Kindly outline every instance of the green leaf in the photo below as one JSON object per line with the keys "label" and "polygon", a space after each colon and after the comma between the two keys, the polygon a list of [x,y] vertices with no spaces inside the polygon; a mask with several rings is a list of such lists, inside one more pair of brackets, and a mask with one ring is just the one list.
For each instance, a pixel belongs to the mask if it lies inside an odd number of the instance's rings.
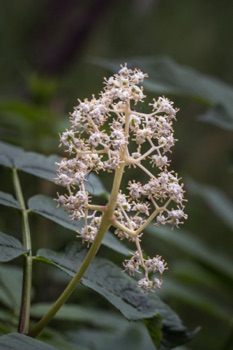
{"label": "green leaf", "polygon": [[[82,280],[83,284],[95,290],[104,296],[118,308],[126,318],[133,320],[141,319],[145,317],[153,317],[155,312],[149,303],[151,302],[147,295],[141,292],[139,288],[137,288],[135,281],[127,275],[122,273],[122,270],[109,261],[100,257],[96,257]],[[60,269],[67,273],[69,275],[73,277],[75,273],[78,269],[87,252],[78,242],[71,242],[67,246],[64,252],[57,252],[47,249],[40,249],[37,254],[37,256],[48,260]],[[155,301],[161,306],[161,301],[155,297]]]}
{"label": "green leaf", "polygon": [[[13,165],[9,158],[3,154],[0,153],[0,164],[6,167],[13,167]],[[1,144],[0,146],[1,147]],[[1,152],[1,149],[0,150]]]}
{"label": "green leaf", "polygon": [[2,205],[11,207],[15,208],[20,209],[20,207],[17,200],[10,194],[0,191],[0,204],[2,204]]}
{"label": "green leaf", "polygon": [[209,207],[213,210],[215,214],[221,218],[227,226],[228,225],[233,231],[233,204],[223,192],[214,187],[201,184],[191,179],[190,178],[187,182],[187,186],[189,190],[193,193],[202,197]]}
{"label": "green leaf", "polygon": [[0,349],[3,350],[52,350],[56,350],[58,349],[54,347],[40,341],[19,333],[11,333],[0,337]]}
{"label": "green leaf", "polygon": [[[159,314],[163,317],[163,329],[166,329],[170,337],[165,341],[172,341],[171,339],[177,332],[179,335],[176,340],[178,341],[179,337],[183,338],[190,335],[186,331],[179,318],[168,306],[163,303],[155,293],[145,293],[138,288],[136,281],[123,273],[121,269],[109,261],[100,257],[96,257],[93,262],[89,267],[81,282],[84,285],[94,290],[104,297],[122,313],[128,320],[137,320],[154,317]],[[64,252],[57,252],[47,249],[40,249],[37,254],[38,259],[46,260],[73,277],[87,253],[85,249],[76,242],[71,242]]]}
{"label": "green leaf", "polygon": [[163,337],[162,341],[163,349],[165,349],[169,350],[181,345],[185,344],[191,341],[199,332],[201,328],[199,327],[197,327],[194,331],[187,333],[183,331],[176,329],[172,329],[164,328],[163,326]]}
{"label": "green leaf", "polygon": [[[146,90],[157,94],[158,92],[166,94],[168,93],[180,96],[188,97],[194,99],[207,106],[219,106],[227,115],[227,128],[233,129],[233,88],[229,85],[217,79],[198,72],[193,69],[178,64],[168,57],[158,56],[153,57],[141,57],[129,58],[123,62],[127,62],[128,66],[133,68],[136,67],[149,74],[149,79],[145,79],[144,85]],[[119,60],[106,60],[98,58],[94,58],[93,63],[109,69],[115,72],[119,70]],[[220,126],[226,126],[222,121],[222,113],[218,113],[213,117],[209,117],[208,122],[216,123]]]}
{"label": "green leaf", "polygon": [[[6,144],[7,143],[0,142],[0,164],[1,164],[7,167],[15,167],[20,170],[25,172],[47,180],[55,183],[55,179],[57,176],[56,172],[59,166],[55,163],[58,163],[62,160],[58,155],[45,156],[37,153],[24,151],[22,148]],[[97,175],[93,173],[91,173],[86,184],[86,189],[94,196],[103,196],[108,197],[108,193]]]}
{"label": "green leaf", "polygon": [[4,233],[0,232],[0,262],[5,262],[10,261],[26,253],[28,251],[24,249],[20,241],[13,237]]}
{"label": "green leaf", "polygon": [[7,167],[14,167],[15,161],[16,159],[25,153],[20,147],[13,146],[3,142],[0,142],[0,164]]}
{"label": "green leaf", "polygon": [[54,155],[47,157],[43,155],[37,153],[29,152],[24,151],[22,148],[10,145],[6,143],[0,142],[0,161],[2,165],[10,167],[14,167],[20,170],[48,180],[54,182],[54,178],[56,177],[56,171],[57,167],[55,163],[61,159],[58,156]]}
{"label": "green leaf", "polygon": [[55,163],[59,161],[60,159],[59,157],[55,155],[47,156],[32,152],[25,152],[25,153],[15,160],[14,164],[17,169],[44,179],[48,180],[52,182],[55,182],[56,172],[57,166]]}
{"label": "green leaf", "polygon": [[3,304],[11,310],[16,314],[18,313],[20,306],[21,299],[22,271],[21,269],[15,266],[10,266],[1,264],[0,267],[0,300],[2,304]]}
{"label": "green leaf", "polygon": [[48,196],[42,195],[35,195],[28,200],[28,207],[31,211],[49,219],[64,227],[74,231],[81,229],[82,225],[81,223],[76,221],[72,220],[71,219],[65,210],[61,207],[57,207],[57,205],[56,201],[52,198]]}
{"label": "green leaf", "polygon": [[[79,222],[72,220],[62,207],[57,207],[55,200],[50,197],[42,195],[37,195],[30,198],[28,202],[28,208],[33,212],[43,216],[70,230],[77,232],[82,228],[83,222],[79,221]],[[106,246],[124,255],[128,255],[129,251],[119,240],[110,233],[107,233],[104,238],[103,243]]]}
{"label": "green leaf", "polygon": [[149,319],[145,319],[144,322],[147,328],[153,342],[157,349],[158,347],[159,349],[162,339],[163,336],[162,331],[162,319],[160,315],[158,315],[154,317]]}

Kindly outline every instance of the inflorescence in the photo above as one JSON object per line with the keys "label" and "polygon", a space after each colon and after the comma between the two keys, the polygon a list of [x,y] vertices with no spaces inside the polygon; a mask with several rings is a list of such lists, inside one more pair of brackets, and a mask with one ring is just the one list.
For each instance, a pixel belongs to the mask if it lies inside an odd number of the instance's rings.
{"label": "inflorescence", "polygon": [[[70,118],[71,129],[64,131],[60,138],[61,145],[65,146],[70,157],[62,160],[59,164],[57,183],[67,188],[68,194],[58,196],[58,203],[64,206],[73,220],[83,220],[84,224],[77,236],[89,245],[94,241],[107,205],[92,204],[92,195],[87,191],[86,186],[88,176],[92,171],[98,174],[102,171],[113,173],[123,162],[125,173],[127,169],[132,172],[131,180],[125,189],[119,190],[111,223],[115,233],[120,239],[127,239],[135,244],[136,249],[131,258],[123,263],[124,269],[131,275],[144,273],[142,278],[138,280],[138,284],[142,289],[149,291],[161,287],[162,281],[162,275],[167,266],[161,256],[149,257],[144,257],[140,243],[145,229],[149,223],[154,222],[156,226],[168,224],[178,227],[188,217],[184,212],[184,189],[177,174],[173,171],[169,171],[170,162],[167,155],[176,142],[173,133],[173,122],[176,118],[177,109],[173,107],[173,102],[163,96],[149,104],[153,110],[149,114],[136,111],[135,106],[146,98],[140,83],[148,76],[137,69],[131,70],[126,65],[121,67],[118,73],[104,81],[104,91],[100,93],[99,98],[92,96],[91,100],[80,101]],[[132,178],[136,168],[141,171],[142,183]],[[159,274],[159,278],[155,277],[155,273]]]}

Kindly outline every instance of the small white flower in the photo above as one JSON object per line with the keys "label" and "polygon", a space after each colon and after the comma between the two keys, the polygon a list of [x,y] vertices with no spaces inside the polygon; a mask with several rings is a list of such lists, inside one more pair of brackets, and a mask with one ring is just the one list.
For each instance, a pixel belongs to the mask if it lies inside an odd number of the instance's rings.
{"label": "small white flower", "polygon": [[128,188],[130,196],[133,200],[138,199],[140,198],[142,194],[142,189],[143,191],[141,183],[137,182],[138,183],[134,182],[131,182],[130,180]]}
{"label": "small white flower", "polygon": [[154,288],[161,288],[162,284],[162,280],[157,278],[154,278],[153,285]]}
{"label": "small white flower", "polygon": [[151,162],[152,166],[157,166],[155,167],[160,168],[168,165],[168,158],[167,156],[163,156],[156,154],[157,155],[152,155],[151,158]]}
{"label": "small white flower", "polygon": [[160,214],[160,215],[157,216],[156,219],[158,225],[165,225],[166,224],[166,220],[165,216]]}
{"label": "small white flower", "polygon": [[88,140],[90,145],[95,148],[97,147],[101,139],[101,135],[98,131],[98,133],[92,133],[89,138],[89,140]]}
{"label": "small white flower", "polygon": [[133,158],[136,159],[140,158],[141,157],[141,153],[139,152],[133,152],[132,155]]}
{"label": "small white flower", "polygon": [[141,212],[139,213],[144,214],[148,216],[149,214],[149,203],[145,202],[146,203],[134,203],[134,205],[132,209],[134,211]]}
{"label": "small white flower", "polygon": [[156,101],[155,99],[153,105],[153,109],[158,113],[165,113],[171,117],[175,118],[176,112],[177,114],[177,109],[174,109],[173,106],[173,102],[172,102],[168,99],[164,97],[158,97],[160,98]]}
{"label": "small white flower", "polygon": [[149,270],[149,271],[153,271],[153,273],[156,273],[157,271],[161,274],[163,274],[163,273],[166,268],[166,266],[167,264],[162,260],[160,256],[157,256],[151,259],[147,259],[145,263]]}
{"label": "small white flower", "polygon": [[144,290],[148,292],[148,291],[152,291],[154,287],[153,282],[146,277],[143,278],[138,281],[138,286]]}

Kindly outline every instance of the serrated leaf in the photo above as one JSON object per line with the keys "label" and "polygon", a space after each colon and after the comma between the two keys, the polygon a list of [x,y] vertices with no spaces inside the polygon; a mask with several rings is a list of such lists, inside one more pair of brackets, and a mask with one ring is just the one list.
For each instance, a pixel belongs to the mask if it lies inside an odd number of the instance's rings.
{"label": "serrated leaf", "polygon": [[2,205],[11,207],[15,208],[20,209],[20,207],[17,200],[10,194],[0,191],[0,204],[2,204]]}
{"label": "serrated leaf", "polygon": [[[178,332],[183,338],[185,334],[188,338],[188,334],[185,328],[182,324],[179,318],[167,305],[163,303],[155,293],[150,293],[146,294],[139,289],[135,280],[123,273],[121,269],[109,261],[100,257],[96,257],[93,262],[89,267],[81,282],[84,285],[94,290],[104,297],[122,313],[128,320],[137,320],[154,317],[159,314],[163,316],[163,328],[169,330],[170,338]],[[47,249],[40,249],[36,255],[40,258],[47,259],[47,260],[72,277],[78,269],[86,254],[86,250],[76,242],[70,242],[64,252],[57,252]]]}
{"label": "serrated leaf", "polygon": [[[171,58],[160,56],[153,57],[135,57],[124,60],[124,62],[127,62],[128,66],[133,68],[136,67],[149,74],[149,79],[146,79],[144,83],[145,89],[154,93],[166,93],[192,98],[207,106],[220,106],[227,112],[227,127],[231,129],[233,128],[233,88],[229,85],[217,79],[198,72],[191,68],[177,64]],[[119,60],[108,60],[96,58],[91,62],[115,72],[119,70]],[[222,118],[221,114],[216,114],[214,118],[209,118],[208,122],[215,123],[222,127]],[[224,126],[225,129],[226,124]]]}
{"label": "serrated leaf", "polygon": [[[33,212],[43,216],[70,230],[77,232],[82,229],[83,223],[82,221],[79,222],[72,220],[62,207],[57,207],[55,200],[50,197],[42,195],[37,195],[30,198],[28,202],[28,208]],[[129,251],[121,242],[110,233],[107,233],[104,238],[103,243],[106,246],[124,255],[128,255]]]}
{"label": "serrated leaf", "polygon": [[227,226],[228,225],[233,231],[233,204],[230,200],[223,192],[216,188],[211,186],[201,184],[196,181],[192,180],[194,179],[189,179],[187,182],[187,186],[189,190],[193,193],[202,197],[209,207],[213,210],[215,214],[221,218]]}
{"label": "serrated leaf", "polygon": [[0,349],[3,350],[54,350],[58,350],[58,349],[45,343],[27,336],[22,334],[16,333],[11,333],[0,337]]}
{"label": "serrated leaf", "polygon": [[28,251],[24,249],[20,241],[13,237],[4,233],[0,232],[0,262],[5,262],[10,261],[26,253]]}

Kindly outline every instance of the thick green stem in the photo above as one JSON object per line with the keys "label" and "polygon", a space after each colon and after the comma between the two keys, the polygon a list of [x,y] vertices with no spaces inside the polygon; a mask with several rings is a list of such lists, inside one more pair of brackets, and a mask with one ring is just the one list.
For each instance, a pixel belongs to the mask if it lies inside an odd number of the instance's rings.
{"label": "thick green stem", "polygon": [[23,247],[27,250],[27,254],[24,257],[23,281],[22,290],[21,304],[19,320],[18,329],[19,332],[25,334],[28,332],[30,316],[31,294],[32,272],[32,255],[31,240],[29,224],[28,216],[28,212],[26,208],[21,187],[17,171],[14,167],[13,172],[13,180],[16,197],[19,203],[22,214],[22,227]]}
{"label": "thick green stem", "polygon": [[[91,262],[94,258],[101,244],[105,234],[108,230],[111,225],[114,212],[116,206],[117,196],[119,192],[120,187],[125,165],[125,160],[127,149],[126,145],[122,150],[120,156],[121,160],[122,160],[119,166],[115,172],[113,184],[112,189],[108,203],[103,214],[100,226],[94,241],[89,250],[79,269],[66,288],[49,310],[39,321],[31,330],[28,335],[32,337],[36,337],[49,322],[62,306],[70,296],[73,292],[89,266]],[[129,121],[129,116],[130,112],[129,107],[127,107],[126,114],[125,135],[128,135]]]}

